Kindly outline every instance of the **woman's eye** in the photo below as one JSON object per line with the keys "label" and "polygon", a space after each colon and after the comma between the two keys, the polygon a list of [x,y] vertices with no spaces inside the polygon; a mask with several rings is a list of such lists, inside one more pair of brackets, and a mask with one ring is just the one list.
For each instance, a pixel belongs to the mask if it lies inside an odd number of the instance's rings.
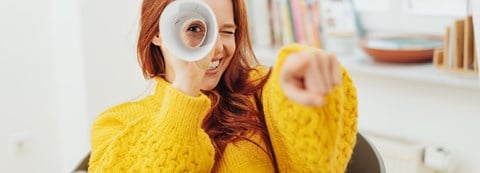
{"label": "woman's eye", "polygon": [[234,31],[222,31],[222,33],[232,35],[236,34],[235,33]]}
{"label": "woman's eye", "polygon": [[187,31],[192,32],[201,32],[202,30],[202,28],[198,26],[191,26],[187,28]]}

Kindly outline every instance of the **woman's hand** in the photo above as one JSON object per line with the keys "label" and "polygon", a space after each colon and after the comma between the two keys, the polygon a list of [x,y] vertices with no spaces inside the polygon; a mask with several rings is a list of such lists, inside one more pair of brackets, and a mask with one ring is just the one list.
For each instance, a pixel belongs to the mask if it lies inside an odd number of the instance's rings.
{"label": "woman's hand", "polygon": [[337,85],[341,83],[341,72],[339,63],[334,55],[321,50],[307,50],[291,54],[288,56],[283,65],[280,74],[280,82],[285,94],[289,99],[306,106],[322,106],[325,102],[324,96],[325,96]]}
{"label": "woman's hand", "polygon": [[204,58],[200,60],[192,62],[185,61],[178,58],[172,57],[166,49],[163,49],[164,54],[169,54],[168,60],[172,70],[173,70],[174,78],[172,82],[172,86],[177,89],[186,94],[195,97],[199,95],[200,93],[201,84],[204,78],[206,70],[208,69],[209,64],[212,59],[214,54],[213,50]]}

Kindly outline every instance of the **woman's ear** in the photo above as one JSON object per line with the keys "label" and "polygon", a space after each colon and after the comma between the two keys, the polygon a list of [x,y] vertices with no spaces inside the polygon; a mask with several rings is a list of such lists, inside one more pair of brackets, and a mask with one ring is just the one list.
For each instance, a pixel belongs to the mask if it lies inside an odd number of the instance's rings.
{"label": "woman's ear", "polygon": [[159,34],[157,34],[152,40],[151,42],[155,45],[160,47],[161,45],[161,40]]}

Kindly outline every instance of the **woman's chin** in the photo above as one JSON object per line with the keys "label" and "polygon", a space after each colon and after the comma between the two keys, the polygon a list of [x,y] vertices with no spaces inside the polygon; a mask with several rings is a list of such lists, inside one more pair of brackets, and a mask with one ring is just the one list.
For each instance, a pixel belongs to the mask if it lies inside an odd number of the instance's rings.
{"label": "woman's chin", "polygon": [[215,89],[215,88],[218,84],[221,78],[224,71],[224,69],[220,69],[220,68],[213,71],[207,72],[205,75],[201,85],[201,89],[204,90],[209,91]]}
{"label": "woman's chin", "polygon": [[201,88],[201,90],[206,91],[210,91],[214,89],[215,87],[216,86],[210,87],[212,86],[205,86]]}
{"label": "woman's chin", "polygon": [[202,84],[201,89],[202,90],[209,91],[214,89],[217,85],[219,81],[219,79],[205,79]]}

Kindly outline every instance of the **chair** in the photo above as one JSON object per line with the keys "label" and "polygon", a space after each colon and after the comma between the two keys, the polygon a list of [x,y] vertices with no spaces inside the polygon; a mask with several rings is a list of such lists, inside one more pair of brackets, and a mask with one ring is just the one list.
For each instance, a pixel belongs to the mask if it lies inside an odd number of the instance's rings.
{"label": "chair", "polygon": [[384,173],[386,172],[384,164],[381,156],[372,143],[360,133],[357,133],[356,145],[353,150],[352,156],[348,164],[347,168],[346,173]]}
{"label": "chair", "polygon": [[[382,159],[379,153],[371,142],[366,139],[361,133],[357,133],[356,145],[355,145],[352,156],[348,164],[347,169],[345,173],[385,173],[385,167]],[[88,169],[88,164],[90,156],[90,152],[82,161],[73,172],[86,172]]]}
{"label": "chair", "polygon": [[88,153],[86,157],[83,158],[83,159],[75,169],[73,172],[73,173],[77,173],[88,172],[88,167],[90,155],[90,153]]}

